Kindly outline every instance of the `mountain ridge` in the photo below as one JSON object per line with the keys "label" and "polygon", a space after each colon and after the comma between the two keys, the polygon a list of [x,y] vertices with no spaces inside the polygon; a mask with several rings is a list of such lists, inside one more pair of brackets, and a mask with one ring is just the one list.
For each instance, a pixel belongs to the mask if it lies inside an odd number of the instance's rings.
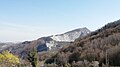
{"label": "mountain ridge", "polygon": [[[62,48],[63,46],[68,44],[71,42],[69,41],[58,41],[51,38],[53,36],[49,36],[45,37],[42,37],[35,40],[30,41],[26,41],[17,43],[13,43],[12,45],[6,44],[8,45],[1,50],[8,50],[15,54],[19,54],[23,55],[24,53],[26,51],[35,47],[36,48],[38,52],[51,50],[52,48],[54,50]],[[74,30],[61,34],[58,35],[63,35],[67,33],[67,34],[70,33],[71,33],[77,30],[78,31],[77,33],[79,34],[75,35],[79,37],[80,34],[83,36],[87,35],[88,33],[86,32],[90,32],[86,27],[86,31],[85,28],[84,28],[83,29],[81,28],[79,28]],[[82,34],[80,33],[78,32],[81,31],[82,29],[82,31],[83,33]],[[69,39],[69,36],[73,36],[71,35],[68,36]],[[83,32],[85,30],[85,33]],[[62,36],[63,38],[65,37],[63,36]],[[0,48],[2,46],[1,44]],[[74,39],[76,39],[75,37]],[[21,54],[22,52],[23,54]]]}
{"label": "mountain ridge", "polygon": [[[70,42],[75,40],[76,38],[84,36],[89,33],[90,33],[90,29],[89,31],[85,26],[84,28],[80,28],[69,31],[62,34],[55,35],[51,36],[52,39],[58,41],[63,41]],[[76,35],[77,35],[77,36],[76,37]]]}
{"label": "mountain ridge", "polygon": [[[97,30],[92,32],[86,36],[85,36],[81,38],[76,39],[73,43],[69,43],[71,44],[67,46],[62,48],[58,53],[47,60],[46,59],[46,63],[52,63],[56,62],[52,60],[56,59],[57,60],[56,64],[60,65],[64,65],[67,62],[72,65],[72,64],[79,65],[76,67],[80,67],[78,66],[81,65],[84,67],[84,63],[85,64],[88,66],[90,65],[88,64],[93,64],[93,62],[97,62],[98,67],[103,67],[101,66],[107,63],[109,63],[110,66],[120,66],[120,60],[117,59],[120,59],[120,48],[119,50],[120,46],[120,20],[115,21],[107,24],[101,28]],[[63,60],[64,59],[66,60]]]}

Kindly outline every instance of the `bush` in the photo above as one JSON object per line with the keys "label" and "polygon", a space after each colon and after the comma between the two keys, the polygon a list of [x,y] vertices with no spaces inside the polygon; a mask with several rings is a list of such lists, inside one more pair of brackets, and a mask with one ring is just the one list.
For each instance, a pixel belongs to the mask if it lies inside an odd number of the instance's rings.
{"label": "bush", "polygon": [[10,51],[3,51],[0,55],[0,67],[8,67],[17,66],[20,62],[18,57],[10,53],[8,52]]}

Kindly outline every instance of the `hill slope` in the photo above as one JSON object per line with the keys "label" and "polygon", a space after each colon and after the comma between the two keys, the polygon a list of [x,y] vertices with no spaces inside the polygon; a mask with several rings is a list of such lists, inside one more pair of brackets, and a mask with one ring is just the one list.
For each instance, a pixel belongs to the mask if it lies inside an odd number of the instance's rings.
{"label": "hill slope", "polygon": [[52,36],[51,37],[53,40],[58,41],[62,41],[71,42],[78,38],[79,37],[81,37],[86,35],[91,32],[89,31],[91,30],[89,30],[86,28],[80,28],[78,29],[77,29],[67,32],[63,34]]}
{"label": "hill slope", "polygon": [[[63,65],[67,63],[65,62],[72,64],[70,65],[74,64],[83,65],[85,62],[85,64],[90,63],[94,63],[92,62],[97,61],[101,67],[102,64],[106,64],[109,63],[110,65],[119,66],[120,66],[120,48],[119,50],[120,46],[120,20],[119,20],[111,23],[109,23],[100,29],[97,30],[91,33],[84,37],[76,39],[72,44],[71,42],[71,45],[64,47],[54,56],[47,60],[46,63],[50,63],[54,62],[58,64],[59,65]],[[53,60],[56,59],[56,61]]]}
{"label": "hill slope", "polygon": [[[70,42],[75,40],[76,38],[81,37],[87,35],[90,31],[86,28],[78,28],[80,29],[76,29],[62,34],[49,36],[45,37],[42,37],[36,40],[31,41],[27,41],[18,43],[8,44],[4,43],[4,45],[2,42],[0,46],[1,50],[8,50],[15,54],[19,55],[23,57],[25,54],[25,52],[33,48],[36,48],[38,52],[46,51],[51,50],[55,50],[55,51],[70,43]],[[74,34],[76,35],[73,35]],[[64,40],[61,40],[62,39]]]}

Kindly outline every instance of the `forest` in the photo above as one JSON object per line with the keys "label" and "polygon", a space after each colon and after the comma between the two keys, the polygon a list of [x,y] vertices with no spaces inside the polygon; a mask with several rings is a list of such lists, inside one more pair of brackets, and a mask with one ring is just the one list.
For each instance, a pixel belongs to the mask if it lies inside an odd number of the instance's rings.
{"label": "forest", "polygon": [[[7,50],[0,53],[0,67],[42,67],[40,66],[45,67],[109,67],[120,66],[120,47],[120,20],[118,20],[107,24],[103,27],[95,31],[94,31],[87,35],[79,38],[74,41],[75,42],[70,42],[69,44],[64,46],[64,47],[57,51],[49,51],[41,53],[37,52],[36,48],[34,47],[30,49],[27,49],[24,54],[24,58],[19,57],[19,55],[12,54],[9,50],[8,52]],[[39,63],[43,62],[42,65]]]}
{"label": "forest", "polygon": [[65,67],[67,65],[69,67],[95,67],[95,66],[99,67],[103,67],[106,66],[104,67],[115,66],[120,66],[120,48],[119,50],[120,46],[120,20],[116,20],[118,21],[112,22],[107,24],[103,27],[102,28],[90,33],[90,34],[84,37],[79,38],[74,41],[71,45],[63,47],[57,54],[46,60],[46,64],[49,64],[54,63],[58,65],[58,66],[62,66]]}

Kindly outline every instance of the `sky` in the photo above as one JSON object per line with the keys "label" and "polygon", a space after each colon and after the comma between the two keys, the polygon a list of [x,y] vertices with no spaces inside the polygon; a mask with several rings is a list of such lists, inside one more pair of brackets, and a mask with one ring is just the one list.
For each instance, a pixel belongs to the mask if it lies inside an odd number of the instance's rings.
{"label": "sky", "polygon": [[116,20],[120,19],[120,0],[0,0],[0,42],[16,42],[28,40],[32,40],[45,36],[53,35],[63,33],[74,29],[86,27],[90,30],[92,31],[96,30],[100,28],[106,24],[110,22],[116,21]]}

